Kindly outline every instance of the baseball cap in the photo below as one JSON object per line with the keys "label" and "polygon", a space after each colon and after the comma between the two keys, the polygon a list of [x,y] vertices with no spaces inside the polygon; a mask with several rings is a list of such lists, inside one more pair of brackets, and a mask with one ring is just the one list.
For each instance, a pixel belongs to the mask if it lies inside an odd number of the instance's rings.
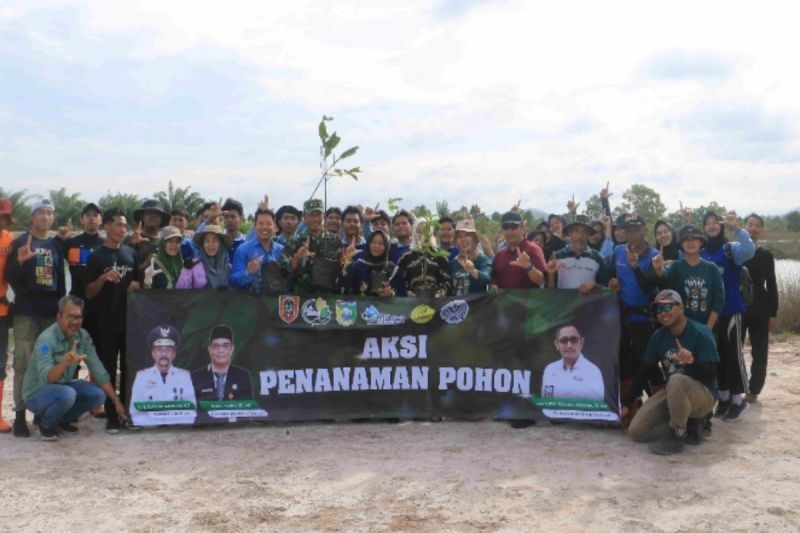
{"label": "baseball cap", "polygon": [[32,204],[31,209],[31,214],[35,213],[38,209],[48,209],[54,212],[54,207],[52,202],[49,199],[45,198],[36,201]]}
{"label": "baseball cap", "polygon": [[518,212],[513,211],[509,211],[502,215],[501,220],[501,224],[509,223],[522,224],[523,220],[521,216]]}
{"label": "baseball cap", "polygon": [[324,213],[323,202],[319,199],[311,198],[313,199],[306,200],[303,205],[303,209],[304,213],[308,214],[316,212]]}
{"label": "baseball cap", "polygon": [[174,238],[182,238],[183,236],[181,230],[174,226],[166,226],[160,230],[160,240],[165,241]]}
{"label": "baseball cap", "polygon": [[642,227],[647,224],[642,216],[635,213],[630,213],[625,215],[624,224],[625,227]]}
{"label": "baseball cap", "polygon": [[656,296],[654,300],[655,303],[676,303],[681,305],[683,304],[682,299],[680,295],[677,291],[670,289],[664,289],[659,292]]}
{"label": "baseball cap", "polygon": [[89,212],[95,212],[98,214],[102,214],[102,212],[99,208],[95,203],[90,202],[86,204],[83,208],[81,212],[81,217]]}

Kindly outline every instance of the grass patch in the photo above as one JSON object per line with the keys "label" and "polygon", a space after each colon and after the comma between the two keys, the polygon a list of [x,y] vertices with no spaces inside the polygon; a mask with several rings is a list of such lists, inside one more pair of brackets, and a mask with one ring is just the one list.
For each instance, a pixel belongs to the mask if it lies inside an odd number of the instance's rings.
{"label": "grass patch", "polygon": [[792,265],[787,264],[783,266],[780,261],[776,266],[777,281],[779,296],[779,309],[777,317],[777,326],[776,330],[779,332],[789,332],[800,333],[800,265],[796,264]]}

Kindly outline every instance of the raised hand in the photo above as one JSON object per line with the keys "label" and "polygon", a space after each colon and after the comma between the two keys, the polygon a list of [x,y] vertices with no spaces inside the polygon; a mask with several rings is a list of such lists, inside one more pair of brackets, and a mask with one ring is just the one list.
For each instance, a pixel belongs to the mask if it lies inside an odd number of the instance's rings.
{"label": "raised hand", "polygon": [[592,281],[588,281],[581,284],[578,289],[578,293],[581,295],[585,295],[590,293],[600,286]]}
{"label": "raised hand", "polygon": [[521,204],[522,200],[520,199],[511,207],[510,211],[519,213],[520,212],[522,211],[521,206]]}
{"label": "raised hand", "polygon": [[265,194],[262,201],[258,203],[258,208],[262,210],[266,210],[269,209],[269,195]]}
{"label": "raised hand", "polygon": [[614,293],[618,293],[620,289],[620,284],[618,279],[616,278],[611,278],[608,284],[608,288]]}
{"label": "raised hand", "polygon": [[29,233],[27,243],[19,248],[17,252],[17,262],[21,265],[38,254],[31,248],[32,240],[32,235],[33,234]]}
{"label": "raised hand", "polygon": [[572,198],[571,200],[567,202],[567,208],[569,213],[573,215],[577,213],[578,206],[580,205],[580,202],[576,202],[574,193],[572,194]]}
{"label": "raised hand", "polygon": [[78,341],[74,340],[71,348],[69,352],[63,357],[67,364],[77,363],[85,359],[86,359],[86,355],[81,355],[77,353],[77,347]]}
{"label": "raised hand", "polygon": [[600,219],[603,224],[606,236],[609,237],[613,234],[613,227],[611,217],[607,215],[603,215]]}
{"label": "raised hand", "polygon": [[484,253],[491,257],[494,255],[494,251],[490,241],[489,241],[488,237],[484,235],[480,235],[479,239],[483,248]]}
{"label": "raised hand", "polygon": [[664,254],[664,248],[662,244],[659,249],[659,254],[653,257],[651,261],[654,272],[659,277],[663,276],[664,272],[665,261]]}
{"label": "raised hand", "polygon": [[551,274],[555,274],[559,269],[561,265],[556,258],[555,252],[553,252],[546,266],[547,272]]}
{"label": "raised hand", "polygon": [[680,209],[679,213],[685,225],[691,224],[692,219],[692,210],[688,207],[684,207],[682,201],[679,202]]}
{"label": "raised hand", "polygon": [[310,251],[309,246],[310,248],[310,235],[306,240],[304,244],[296,251],[293,257],[294,260],[299,261],[304,259],[307,257],[312,257],[316,254]]}
{"label": "raised hand", "polygon": [[725,227],[731,232],[735,232],[738,228],[738,219],[735,211],[730,211],[726,214],[725,221]]}
{"label": "raised hand", "polygon": [[64,240],[68,238],[74,234],[74,228],[71,219],[68,219],[66,224],[58,228],[57,234],[60,239]]}
{"label": "raised hand", "polygon": [[614,194],[610,191],[610,181],[607,181],[605,188],[601,189],[600,193],[599,194],[601,198],[607,198]]}
{"label": "raised hand", "polygon": [[378,215],[378,211],[379,209],[380,203],[377,203],[374,208],[370,207],[366,207],[363,211],[364,217],[366,220],[371,221],[375,219]]}
{"label": "raised hand", "polygon": [[360,252],[356,246],[356,237],[352,235],[350,242],[345,251],[344,255],[346,262],[351,262],[355,256]]}
{"label": "raised hand", "polygon": [[122,281],[122,277],[117,270],[116,261],[113,266],[108,269],[101,275],[101,280],[102,278],[104,283],[109,282],[116,284]]}
{"label": "raised hand", "polygon": [[260,270],[263,263],[264,256],[259,254],[252,257],[248,262],[246,267],[249,274],[256,274]]}
{"label": "raised hand", "polygon": [[220,197],[219,201],[211,205],[208,212],[206,219],[207,224],[212,225],[218,224],[219,217],[222,217],[222,213],[221,206],[224,198]]}
{"label": "raised hand", "polygon": [[140,220],[137,226],[132,233],[130,241],[134,245],[139,243],[143,241],[149,241],[149,239],[142,235],[143,227],[143,222],[144,221]]}
{"label": "raised hand", "polygon": [[388,282],[383,282],[383,286],[379,289],[378,288],[377,294],[381,297],[391,297],[395,295],[393,290],[390,286]]}
{"label": "raised hand", "polygon": [[677,345],[679,349],[678,353],[675,355],[675,359],[685,364],[692,364],[695,360],[692,352],[682,346],[680,340],[676,338],[675,340]]}
{"label": "raised hand", "polygon": [[639,257],[638,253],[635,253],[629,243],[627,247],[627,259],[630,266],[634,269],[638,269],[638,261]]}
{"label": "raised hand", "polygon": [[509,263],[512,266],[516,266],[522,268],[526,270],[530,269],[531,265],[531,260],[528,254],[523,250],[519,254],[515,260]]}
{"label": "raised hand", "polygon": [[155,257],[151,254],[149,266],[145,269],[144,274],[144,286],[147,288],[151,288],[154,277],[162,272],[162,270],[155,267]]}

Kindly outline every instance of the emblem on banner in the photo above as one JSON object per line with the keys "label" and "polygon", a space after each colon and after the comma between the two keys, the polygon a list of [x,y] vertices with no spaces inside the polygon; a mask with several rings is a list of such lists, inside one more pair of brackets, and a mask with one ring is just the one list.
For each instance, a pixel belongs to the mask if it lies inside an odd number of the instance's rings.
{"label": "emblem on banner", "polygon": [[441,307],[440,314],[442,320],[449,324],[457,324],[462,322],[467,318],[469,311],[469,304],[464,300],[454,300]]}
{"label": "emblem on banner", "polygon": [[326,301],[322,298],[308,299],[302,306],[301,313],[304,321],[312,326],[319,326],[328,324],[332,317],[332,312]]}
{"label": "emblem on banner", "polygon": [[360,315],[368,325],[372,326],[379,325],[395,325],[404,324],[406,320],[404,316],[400,315],[393,315],[381,313],[375,306],[371,305]]}
{"label": "emblem on banner", "polygon": [[422,304],[415,307],[412,311],[410,315],[411,320],[415,323],[419,324],[423,324],[429,322],[435,315],[435,309],[425,304]]}
{"label": "emblem on banner", "polygon": [[340,301],[336,301],[336,322],[342,326],[347,327],[351,326],[356,323],[357,315],[357,302],[353,301]]}
{"label": "emblem on banner", "polygon": [[279,297],[279,316],[285,323],[289,324],[293,322],[298,318],[300,311],[300,300],[299,296],[289,296],[283,295]]}

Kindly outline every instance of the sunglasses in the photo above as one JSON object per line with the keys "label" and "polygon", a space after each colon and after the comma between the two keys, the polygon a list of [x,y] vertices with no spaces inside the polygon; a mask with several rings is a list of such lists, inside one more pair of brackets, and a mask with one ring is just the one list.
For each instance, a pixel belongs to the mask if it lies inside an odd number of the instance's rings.
{"label": "sunglasses", "polygon": [[562,345],[573,344],[578,344],[582,338],[578,336],[564,336],[566,337],[561,337],[557,339],[558,343]]}
{"label": "sunglasses", "polygon": [[512,230],[517,228],[521,226],[521,224],[517,222],[506,222],[501,225],[502,230]]}
{"label": "sunglasses", "polygon": [[654,308],[655,315],[656,314],[667,313],[671,311],[673,309],[674,305],[673,303],[666,303],[662,304],[657,304]]}

